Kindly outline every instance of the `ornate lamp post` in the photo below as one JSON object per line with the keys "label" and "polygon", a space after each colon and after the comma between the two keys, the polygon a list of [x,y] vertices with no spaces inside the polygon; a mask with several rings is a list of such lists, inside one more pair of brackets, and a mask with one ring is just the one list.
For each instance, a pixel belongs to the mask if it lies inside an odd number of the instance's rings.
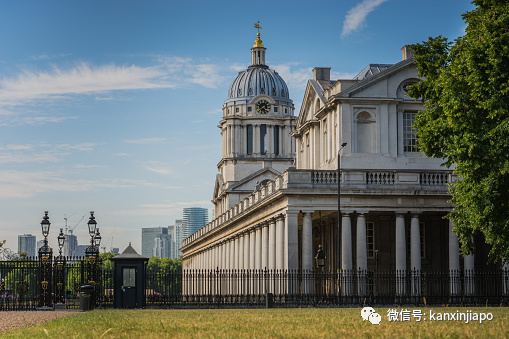
{"label": "ornate lamp post", "polygon": [[326,257],[321,245],[319,245],[318,251],[316,256],[315,257],[317,268],[318,268],[322,269],[325,265],[325,261]]}
{"label": "ornate lamp post", "polygon": [[63,229],[60,227],[60,232],[58,237],[59,255],[56,259],[56,268],[55,275],[57,279],[56,288],[56,302],[62,305],[65,301],[64,293],[65,277],[64,271],[65,263],[65,258],[62,254],[62,250],[65,242],[65,237],[63,233]]}
{"label": "ornate lamp post", "polygon": [[51,296],[51,281],[52,273],[51,275],[52,261],[52,249],[48,246],[48,242],[47,237],[48,237],[51,223],[50,223],[48,215],[48,211],[45,211],[45,214],[41,223],[41,227],[42,233],[44,237],[44,244],[39,250],[39,280],[40,284],[39,289],[39,307],[52,307]]}
{"label": "ornate lamp post", "polygon": [[89,279],[88,284],[95,287],[95,292],[92,296],[91,305],[92,309],[95,305],[97,292],[98,281],[99,259],[99,247],[101,238],[94,215],[94,211],[90,211],[90,217],[88,222],[88,226],[90,237],[91,235],[90,245],[85,252],[89,262]]}

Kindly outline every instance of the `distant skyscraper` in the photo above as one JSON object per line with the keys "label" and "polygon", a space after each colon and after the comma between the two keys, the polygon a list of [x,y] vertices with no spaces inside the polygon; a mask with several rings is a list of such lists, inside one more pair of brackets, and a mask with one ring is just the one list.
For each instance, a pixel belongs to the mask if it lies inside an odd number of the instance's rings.
{"label": "distant skyscraper", "polygon": [[38,240],[36,244],[37,244],[37,255],[39,251],[39,250],[43,245],[44,247],[44,240]]}
{"label": "distant skyscraper", "polygon": [[184,208],[183,211],[182,234],[182,239],[185,239],[202,227],[206,225],[208,221],[208,213],[207,209],[203,208],[195,207],[190,208]]}
{"label": "distant skyscraper", "polygon": [[[156,239],[160,239],[161,234],[167,238],[168,236],[168,227],[155,227],[153,228],[142,228],[142,255],[148,258],[152,257],[154,254],[154,249],[156,245]],[[169,257],[169,253],[168,253],[166,257]]]}
{"label": "distant skyscraper", "polygon": [[63,255],[66,256],[77,256],[76,251],[78,245],[78,241],[76,236],[71,233],[73,232],[69,230],[69,234],[65,235],[65,240],[63,250]]}
{"label": "distant skyscraper", "polygon": [[176,259],[180,258],[182,254],[183,253],[178,250],[182,247],[183,238],[182,237],[182,227],[183,221],[181,220],[175,220],[175,225],[173,225],[173,235],[172,239],[173,243],[172,249],[173,251],[172,258]]}
{"label": "distant skyscraper", "polygon": [[21,253],[27,253],[27,256],[31,257],[35,257],[36,255],[36,237],[33,235],[29,234],[26,234],[22,235],[18,235],[18,252]]}

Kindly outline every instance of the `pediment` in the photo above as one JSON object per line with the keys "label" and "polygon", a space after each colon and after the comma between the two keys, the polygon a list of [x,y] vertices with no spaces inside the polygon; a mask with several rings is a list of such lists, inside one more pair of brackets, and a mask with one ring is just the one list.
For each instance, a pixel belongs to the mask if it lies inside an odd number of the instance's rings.
{"label": "pediment", "polygon": [[223,188],[222,190],[223,184],[223,179],[221,175],[219,174],[217,174],[214,186],[213,199],[214,200],[220,196],[223,192]]}
{"label": "pediment", "polygon": [[409,59],[400,62],[372,76],[366,78],[360,81],[356,84],[336,94],[336,98],[353,97],[397,97],[396,91],[401,82],[409,78],[417,78],[417,71],[415,63],[413,59]]}
{"label": "pediment", "polygon": [[274,169],[270,167],[260,170],[237,182],[228,188],[226,192],[251,192],[255,190],[255,186],[260,184],[265,180],[274,180],[278,176],[282,174]]}

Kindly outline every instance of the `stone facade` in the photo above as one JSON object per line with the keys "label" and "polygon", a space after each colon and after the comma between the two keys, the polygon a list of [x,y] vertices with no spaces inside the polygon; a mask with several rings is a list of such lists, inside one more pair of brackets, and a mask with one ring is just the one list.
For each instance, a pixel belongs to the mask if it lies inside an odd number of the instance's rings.
{"label": "stone facade", "polygon": [[[322,245],[326,258],[325,268],[332,271],[358,269],[421,270],[469,270],[486,266],[486,247],[482,239],[476,239],[476,256],[460,257],[457,237],[451,230],[453,225],[443,218],[451,209],[448,185],[457,179],[450,169],[440,167],[441,160],[427,158],[417,150],[415,133],[412,124],[416,112],[423,108],[422,103],[407,96],[407,86],[419,81],[411,50],[402,47],[403,60],[393,65],[383,64],[370,64],[351,80],[330,80],[330,68],[314,68],[313,79],[308,81],[300,113],[295,126],[291,117],[262,117],[256,114],[229,118],[229,104],[225,104],[221,126],[223,133],[223,153],[213,201],[216,205],[216,218],[183,242],[184,269],[287,269],[312,270],[318,246]],[[284,120],[292,130],[293,141],[287,141],[288,145],[295,143],[295,160],[292,167],[293,146],[288,146],[284,164],[289,168],[265,168],[264,177],[256,166],[269,160],[252,157],[249,169],[236,147],[243,144],[232,142],[229,136],[238,133],[225,127],[235,120],[265,123],[271,118]],[[341,208],[338,212],[338,180],[341,188]],[[238,193],[233,190],[239,182],[247,184]],[[264,184],[253,188],[256,178],[265,179]],[[244,110],[251,103],[242,103]]]}

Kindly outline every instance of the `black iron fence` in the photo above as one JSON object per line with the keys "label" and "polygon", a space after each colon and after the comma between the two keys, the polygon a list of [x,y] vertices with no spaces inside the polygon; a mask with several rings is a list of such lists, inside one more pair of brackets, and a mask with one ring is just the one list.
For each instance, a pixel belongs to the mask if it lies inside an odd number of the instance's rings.
{"label": "black iron fence", "polygon": [[147,272],[146,307],[176,307],[189,306],[196,307],[265,306],[269,303],[277,307],[363,305],[392,305],[396,304],[431,305],[453,304],[462,305],[509,305],[509,270],[487,271],[356,271],[329,272],[323,271],[252,270],[187,270],[175,272]]}
{"label": "black iron fence", "polygon": [[113,282],[113,271],[101,269],[101,260],[95,258],[67,257],[69,258],[55,257],[42,260],[35,258],[25,257],[9,261],[0,261],[0,310],[35,310],[42,306],[53,308],[57,305],[61,305],[66,308],[78,308],[80,286],[91,284],[95,287],[95,296],[96,305],[105,307],[112,306]]}
{"label": "black iron fence", "polygon": [[[275,307],[363,305],[393,305],[397,304],[414,305],[438,305],[449,304],[470,306],[475,305],[509,305],[509,270],[483,271],[352,271],[332,272],[320,270],[312,271],[264,270],[144,270],[145,307],[158,308],[201,307],[261,307],[269,304]],[[96,307],[113,307],[114,289],[114,268],[99,261],[83,258],[53,258],[46,263],[34,258],[24,258],[17,260],[0,262],[0,310],[36,310],[43,304],[41,298],[48,298],[50,307],[57,305],[78,309],[80,286],[90,284],[94,286]],[[42,281],[48,281],[45,289]],[[47,270],[43,275],[41,269]]]}

